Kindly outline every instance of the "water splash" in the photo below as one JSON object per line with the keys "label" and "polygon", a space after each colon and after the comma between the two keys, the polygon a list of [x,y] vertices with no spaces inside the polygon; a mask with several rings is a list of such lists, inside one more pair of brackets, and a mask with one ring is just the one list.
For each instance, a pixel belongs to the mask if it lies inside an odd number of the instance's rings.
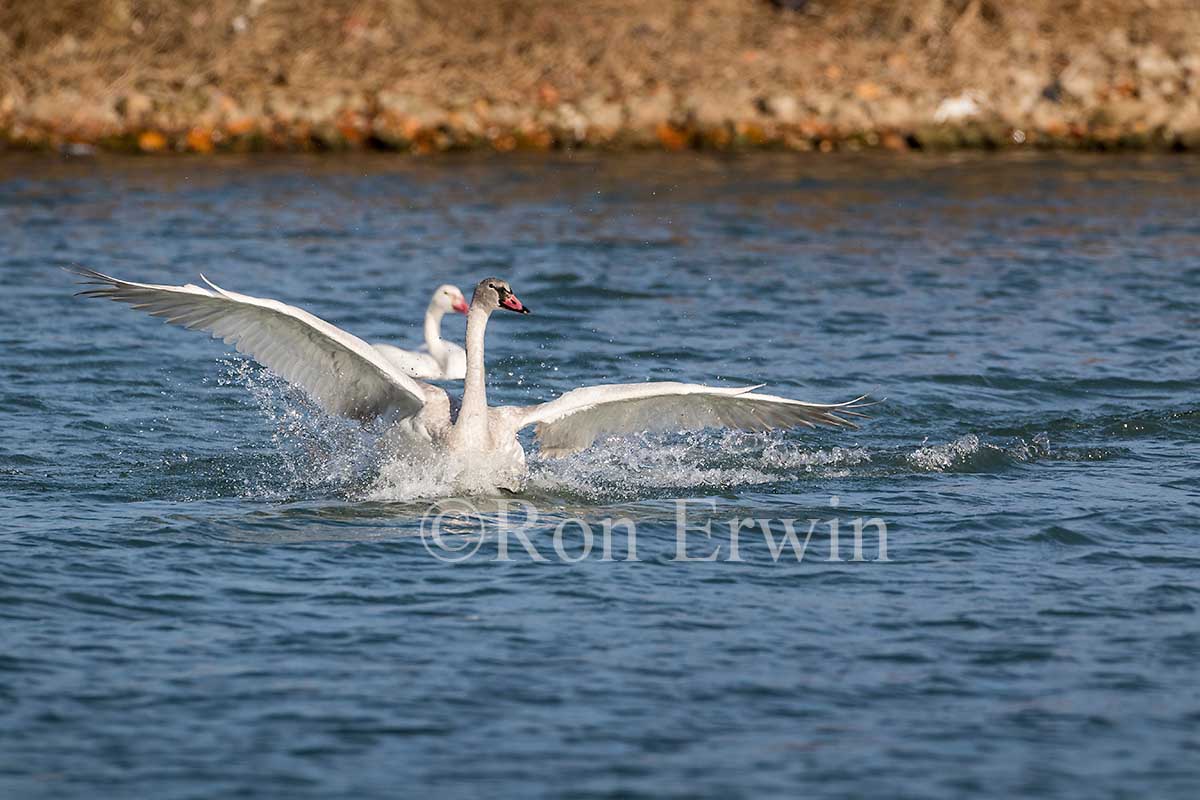
{"label": "water splash", "polygon": [[947,444],[924,446],[916,449],[907,456],[909,463],[918,470],[937,472],[943,472],[967,463],[983,447],[979,438],[976,434],[967,434]]}
{"label": "water splash", "polygon": [[511,466],[507,458],[497,456],[494,460],[484,456],[458,458],[427,444],[415,444],[409,440],[399,441],[392,437],[384,437],[382,445],[386,450],[386,455],[379,465],[374,477],[359,494],[360,499],[373,501],[400,502],[464,495],[497,495],[496,476],[504,474]]}
{"label": "water splash", "polygon": [[[353,500],[402,503],[465,494],[495,494],[490,476],[501,464],[490,465],[476,457],[466,462],[455,460],[437,449],[325,414],[300,392],[249,359],[228,358],[219,384],[243,388],[270,429],[270,463],[245,474],[243,495],[275,498],[334,494]],[[847,474],[850,468],[873,460],[863,447],[808,448],[782,434],[762,434],[734,431],[704,431],[680,434],[649,434],[610,438],[568,458],[544,458],[530,445],[527,494],[606,500],[633,499],[691,491],[717,491],[746,486],[763,486],[810,476],[837,477]]]}
{"label": "water splash", "polygon": [[914,469],[927,472],[989,472],[998,471],[1018,463],[1029,463],[1051,456],[1049,437],[1041,432],[1029,441],[1018,439],[1012,444],[1005,446],[984,442],[978,435],[971,433],[963,435],[951,442],[937,445],[924,445],[907,454],[905,460]]}
{"label": "water splash", "polygon": [[366,479],[377,470],[381,458],[380,433],[348,420],[326,414],[301,392],[253,361],[233,357],[222,360],[225,369],[218,379],[219,386],[235,385],[247,391],[251,402],[271,429],[269,465],[245,478],[243,495],[272,497],[309,496],[323,494],[350,495],[361,489]]}
{"label": "water splash", "polygon": [[809,449],[778,434],[756,434],[736,431],[702,432],[669,435],[653,434],[610,438],[583,452],[561,459],[531,457],[529,491],[565,495],[587,500],[633,499],[665,494],[677,495],[681,491],[723,491],[737,487],[769,485],[811,476],[834,477],[845,475],[847,468],[872,461],[863,448]]}
{"label": "water splash", "polygon": [[[997,442],[984,440],[987,433],[968,433],[946,443],[869,450],[862,446],[812,447],[794,434],[711,430],[687,433],[634,435],[604,439],[585,451],[565,458],[546,458],[528,441],[529,472],[525,495],[607,502],[771,486],[800,480],[893,475],[909,472],[952,473],[998,472],[1043,460],[1100,460],[1113,454],[1105,449],[1051,448],[1047,432]],[[480,460],[456,461],[441,451],[325,414],[301,393],[250,360],[229,358],[219,383],[243,387],[271,430],[269,462],[246,472],[242,496],[279,497],[335,495],[354,500],[402,503],[450,496],[497,493],[490,476],[503,465]]]}

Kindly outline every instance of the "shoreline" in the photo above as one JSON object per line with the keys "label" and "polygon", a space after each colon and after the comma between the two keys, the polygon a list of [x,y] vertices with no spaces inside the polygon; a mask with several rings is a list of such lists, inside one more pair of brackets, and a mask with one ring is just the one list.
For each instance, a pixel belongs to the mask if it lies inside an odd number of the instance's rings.
{"label": "shoreline", "polygon": [[684,151],[733,152],[853,152],[870,151],[919,152],[990,151],[1200,153],[1200,129],[1176,131],[1162,125],[1153,129],[1137,125],[1091,129],[1078,125],[1047,129],[1017,127],[1009,123],[932,124],[911,128],[870,128],[844,131],[819,120],[803,125],[779,125],[753,118],[710,128],[666,119],[651,128],[622,128],[601,132],[566,128],[554,125],[495,128],[482,134],[473,126],[441,124],[427,127],[407,123],[398,132],[391,120],[365,117],[339,118],[313,124],[282,124],[273,118],[243,119],[229,125],[195,125],[177,128],[133,126],[90,132],[74,126],[33,123],[0,129],[0,154],[45,152],[79,156],[101,152],[117,154],[311,153],[382,152],[422,155],[443,152],[541,152],[575,150],[610,152]]}
{"label": "shoreline", "polygon": [[1080,0],[1076,3],[1036,2],[1014,9],[990,0],[795,2],[800,11],[781,10],[765,0],[611,0],[570,8],[537,0],[463,1],[433,10],[411,0],[336,0],[316,9],[295,0],[219,0],[190,14],[163,0],[111,4],[65,1],[55,15],[33,0],[18,0],[0,15],[0,151],[159,153],[383,151],[420,154],[446,151],[665,150],[897,151],[1018,150],[1200,152],[1200,10],[1172,0]]}

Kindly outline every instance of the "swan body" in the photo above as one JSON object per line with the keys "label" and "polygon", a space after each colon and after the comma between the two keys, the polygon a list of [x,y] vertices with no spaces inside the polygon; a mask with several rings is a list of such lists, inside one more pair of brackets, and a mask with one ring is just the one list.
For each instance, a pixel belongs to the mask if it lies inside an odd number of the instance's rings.
{"label": "swan body", "polygon": [[451,312],[467,314],[468,306],[462,293],[456,286],[445,284],[436,289],[427,308],[424,323],[424,345],[417,351],[411,351],[387,344],[374,344],[375,349],[379,351],[387,361],[411,377],[427,380],[461,380],[465,377],[466,353],[462,347],[441,338],[441,322],[444,315]]}
{"label": "swan body", "polygon": [[529,314],[506,282],[492,277],[478,283],[468,312],[462,404],[454,419],[448,392],[412,377],[394,351],[370,344],[296,307],[222,290],[206,280],[209,288],[131,283],[89,270],[76,270],[96,286],[79,294],[122,301],[176,325],[209,332],[303,389],[327,411],[363,421],[388,418],[399,440],[418,450],[430,446],[456,466],[456,484],[468,491],[520,490],[526,478],[526,456],[517,434],[531,426],[544,456],[559,457],[590,447],[601,435],[723,427],[760,431],[776,428],[828,426],[854,428],[867,396],[836,404],[815,404],[757,392],[758,387],[719,388],[680,382],[654,382],[590,386],[573,390],[551,401],[528,406],[489,406],[486,399],[484,348],[486,326],[492,313],[500,309]]}

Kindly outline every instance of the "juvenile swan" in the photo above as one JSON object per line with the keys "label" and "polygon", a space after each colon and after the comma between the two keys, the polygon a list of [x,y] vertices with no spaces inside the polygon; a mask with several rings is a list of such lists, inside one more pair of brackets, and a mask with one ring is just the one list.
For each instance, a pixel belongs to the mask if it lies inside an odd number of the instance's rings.
{"label": "juvenile swan", "polygon": [[400,439],[434,446],[459,467],[459,484],[469,491],[519,490],[526,479],[525,453],[516,435],[524,428],[536,425],[536,438],[544,455],[556,457],[586,449],[601,435],[657,430],[692,430],[711,426],[755,430],[823,425],[852,428],[867,396],[836,404],[814,404],[755,392],[756,387],[720,388],[677,382],[653,382],[601,385],[575,389],[551,401],[530,406],[488,406],[485,385],[484,333],[492,312],[502,309],[522,314],[530,313],[504,280],[489,277],[477,285],[468,311],[464,388],[459,416],[452,421],[450,397],[443,389],[415,380],[376,347],[296,307],[210,288],[159,286],[126,282],[89,270],[80,273],[99,287],[79,293],[125,302],[174,324],[210,332],[309,393],[326,411],[365,421],[383,417],[393,422]]}

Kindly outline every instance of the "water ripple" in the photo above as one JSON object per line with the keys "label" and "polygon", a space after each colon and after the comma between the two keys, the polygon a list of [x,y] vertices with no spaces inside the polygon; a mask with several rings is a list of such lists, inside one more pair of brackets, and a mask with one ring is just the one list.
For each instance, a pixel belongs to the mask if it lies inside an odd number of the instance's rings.
{"label": "water ripple", "polygon": [[[1195,692],[1200,413],[1196,370],[1200,168],[1190,160],[1116,157],[728,158],[567,153],[530,159],[272,159],[0,160],[1,273],[7,302],[0,324],[0,787],[11,797],[395,796],[399,764],[411,794],[613,797],[910,796],[1195,796]],[[485,272],[506,275],[537,312],[489,330],[490,400],[518,405],[548,398],[581,384],[652,379],[768,384],[770,391],[816,401],[886,395],[859,432],[710,432],[614,437],[567,459],[544,458],[530,439],[530,485],[458,519],[452,534],[479,551],[459,566],[437,560],[420,535],[428,498],[446,493],[440,465],[391,450],[381,432],[327,417],[295,391],[212,340],[73,295],[69,263],[158,283],[188,282],[201,270],[228,288],[294,302],[371,341],[415,344],[426,291],[447,280],[468,287]],[[854,562],[853,521],[873,518],[887,523],[887,562],[872,533]],[[627,533],[614,526],[610,559],[601,558],[604,520],[635,520],[635,561]],[[564,564],[553,545],[583,552],[582,521],[597,537],[590,557]],[[806,546],[801,561],[780,549],[786,519]],[[765,521],[741,529],[732,560],[731,521]],[[680,499],[688,529],[679,561]]]}

